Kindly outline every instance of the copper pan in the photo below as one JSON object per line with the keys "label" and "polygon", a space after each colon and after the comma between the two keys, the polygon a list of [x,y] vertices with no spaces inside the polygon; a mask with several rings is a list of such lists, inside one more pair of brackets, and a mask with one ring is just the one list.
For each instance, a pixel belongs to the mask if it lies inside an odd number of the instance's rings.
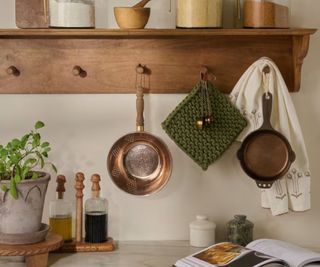
{"label": "copper pan", "polygon": [[126,192],[133,195],[144,196],[154,193],[162,189],[167,183],[170,177],[172,169],[172,160],[170,152],[165,143],[158,138],[151,134],[144,132],[144,119],[143,114],[144,108],[143,91],[143,87],[138,87],[136,104],[137,110],[137,131],[126,135],[120,138],[112,147],[109,152],[107,160],[107,166],[109,174],[112,180],[117,187]]}

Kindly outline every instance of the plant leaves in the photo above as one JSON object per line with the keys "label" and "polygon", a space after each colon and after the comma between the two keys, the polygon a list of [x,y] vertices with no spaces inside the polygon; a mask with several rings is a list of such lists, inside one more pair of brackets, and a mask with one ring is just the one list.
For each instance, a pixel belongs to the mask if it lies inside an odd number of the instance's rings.
{"label": "plant leaves", "polygon": [[42,148],[49,147],[50,143],[49,145],[49,142],[45,142],[41,144],[41,146]]}
{"label": "plant leaves", "polygon": [[28,167],[24,167],[22,170],[21,175],[21,179],[24,180],[29,172],[30,170],[30,168]]}
{"label": "plant leaves", "polygon": [[3,184],[2,186],[1,184],[1,190],[4,192],[8,191],[7,190],[7,186]]}
{"label": "plant leaves", "polygon": [[52,163],[50,163],[52,167],[56,174],[58,172],[56,166]]}
{"label": "plant leaves", "polygon": [[21,148],[25,148],[26,145],[29,138],[30,134],[28,134],[24,135],[21,139],[20,146]]}
{"label": "plant leaves", "polygon": [[39,129],[44,127],[46,125],[41,121],[37,121],[34,127],[36,128],[34,129]]}
{"label": "plant leaves", "polygon": [[14,179],[15,183],[18,184],[21,182],[21,176],[17,173],[16,173],[13,179]]}
{"label": "plant leaves", "polygon": [[39,178],[39,174],[35,172],[33,172],[32,175],[31,179],[33,180],[37,180]]}
{"label": "plant leaves", "polygon": [[33,140],[32,144],[33,148],[34,148],[40,145],[40,141],[41,137],[39,133],[37,133],[33,135]]}
{"label": "plant leaves", "polygon": [[29,158],[24,162],[24,166],[29,167],[37,162],[37,159],[33,158]]}
{"label": "plant leaves", "polygon": [[43,157],[40,152],[37,151],[36,153],[38,157],[38,158],[40,161],[41,170],[44,166],[45,164]]}
{"label": "plant leaves", "polygon": [[3,148],[1,149],[0,150],[0,157],[6,157],[8,155],[8,151],[4,148]]}
{"label": "plant leaves", "polygon": [[18,197],[18,195],[15,181],[12,177],[10,183],[10,189],[9,189],[11,196],[15,199],[19,198]]}
{"label": "plant leaves", "polygon": [[42,151],[42,155],[47,158],[48,158],[48,154],[45,150],[43,153]]}
{"label": "plant leaves", "polygon": [[16,139],[13,139],[11,142],[11,144],[13,148],[14,149],[18,148],[18,146],[19,148],[21,143],[20,140]]}

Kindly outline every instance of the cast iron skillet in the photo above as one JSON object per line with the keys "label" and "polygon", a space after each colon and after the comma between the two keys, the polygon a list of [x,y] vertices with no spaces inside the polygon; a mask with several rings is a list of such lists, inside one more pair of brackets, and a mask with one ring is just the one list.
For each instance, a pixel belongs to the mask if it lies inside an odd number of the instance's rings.
{"label": "cast iron skillet", "polygon": [[263,96],[263,123],[260,129],[257,130],[248,135],[243,142],[242,145],[237,154],[239,160],[242,168],[247,175],[256,181],[259,188],[270,188],[276,180],[280,178],[286,174],[290,168],[291,164],[295,161],[296,156],[287,139],[280,133],[273,129],[270,120],[272,109],[272,100],[273,98],[271,93],[265,93]]}
{"label": "cast iron skillet", "polygon": [[143,112],[144,108],[143,91],[143,87],[138,87],[136,104],[137,108],[137,131],[126,135],[120,138],[112,147],[108,155],[107,165],[110,176],[117,187],[126,192],[133,195],[145,196],[158,191],[164,187],[167,183],[171,174],[172,166],[172,160],[170,152],[167,146],[158,138],[148,133],[144,132],[144,121]]}

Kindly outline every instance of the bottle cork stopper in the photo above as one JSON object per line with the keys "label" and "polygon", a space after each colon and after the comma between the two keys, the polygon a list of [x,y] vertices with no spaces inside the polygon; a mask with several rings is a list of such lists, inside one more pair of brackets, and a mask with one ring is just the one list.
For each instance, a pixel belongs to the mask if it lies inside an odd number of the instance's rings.
{"label": "bottle cork stopper", "polygon": [[66,179],[64,175],[58,175],[56,180],[57,184],[56,192],[58,193],[58,199],[63,199],[63,193],[65,192],[65,188],[64,184],[66,183]]}
{"label": "bottle cork stopper", "polygon": [[101,181],[100,175],[98,174],[93,174],[91,177],[92,186],[91,189],[93,193],[94,196],[98,197],[99,195],[100,190],[101,190],[99,182]]}

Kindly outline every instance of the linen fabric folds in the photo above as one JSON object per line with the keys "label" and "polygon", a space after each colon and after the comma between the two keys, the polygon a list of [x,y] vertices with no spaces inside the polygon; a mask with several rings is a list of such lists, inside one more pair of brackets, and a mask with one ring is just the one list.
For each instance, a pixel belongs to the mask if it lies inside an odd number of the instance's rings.
{"label": "linen fabric folds", "polygon": [[286,213],[290,210],[298,212],[309,210],[311,207],[310,184],[311,176],[309,168],[309,162],[302,132],[297,115],[288,90],[284,80],[276,64],[270,58],[261,58],[249,67],[237,83],[230,95],[231,102],[236,106],[247,119],[248,124],[245,130],[238,136],[237,140],[242,142],[247,135],[261,127],[263,121],[262,104],[261,98],[265,92],[263,85],[263,70],[265,66],[269,66],[271,72],[265,77],[268,79],[267,88],[269,92],[273,94],[273,105],[271,119],[271,123],[274,129],[282,133],[288,140],[292,148],[296,155],[296,159],[287,174],[282,178],[274,183],[271,189],[262,190],[261,195],[261,203],[263,208],[270,208],[274,216]]}
{"label": "linen fabric folds", "polygon": [[203,116],[202,109],[202,100],[201,89],[204,82],[199,82],[187,96],[166,119],[162,124],[164,130],[176,144],[204,170],[205,170],[223,154],[236,139],[236,138],[247,125],[245,118],[240,113],[231,103],[227,96],[223,95],[219,90],[214,87],[212,83],[208,82],[209,100],[211,104],[214,121],[211,125],[204,127],[204,129],[198,129],[196,125],[196,121]]}

